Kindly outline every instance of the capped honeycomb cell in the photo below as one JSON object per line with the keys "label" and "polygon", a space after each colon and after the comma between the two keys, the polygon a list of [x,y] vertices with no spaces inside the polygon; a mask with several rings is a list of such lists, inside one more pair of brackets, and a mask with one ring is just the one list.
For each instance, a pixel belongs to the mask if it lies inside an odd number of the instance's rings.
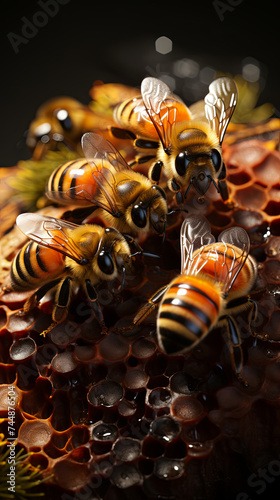
{"label": "capped honeycomb cell", "polygon": [[198,422],[200,420],[204,417],[205,413],[204,409],[201,403],[196,399],[189,396],[183,396],[176,398],[172,406],[172,413],[176,418],[180,419],[185,422],[189,422],[194,421]]}
{"label": "capped honeycomb cell", "polygon": [[47,444],[50,440],[52,435],[52,430],[50,425],[47,422],[38,420],[36,421],[27,421],[23,423],[20,429],[19,435],[18,437],[19,441],[23,444],[28,448],[41,448]]}

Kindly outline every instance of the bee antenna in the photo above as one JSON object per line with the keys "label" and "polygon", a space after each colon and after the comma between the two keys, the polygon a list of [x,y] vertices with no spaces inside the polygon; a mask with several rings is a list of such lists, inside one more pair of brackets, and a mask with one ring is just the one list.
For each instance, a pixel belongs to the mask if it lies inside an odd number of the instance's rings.
{"label": "bee antenna", "polygon": [[180,207],[175,209],[174,209],[169,212],[168,211],[166,215],[171,215],[177,212],[182,212],[182,211],[186,213],[188,213],[188,210]]}
{"label": "bee antenna", "polygon": [[156,258],[160,258],[160,256],[159,255],[148,252],[142,251],[141,252],[140,250],[132,254],[130,254],[130,258],[140,254],[146,257]]}
{"label": "bee antenna", "polygon": [[218,193],[220,193],[219,187],[218,186],[216,182],[215,181],[212,176],[208,175],[207,176],[213,183]]}
{"label": "bee antenna", "polygon": [[122,274],[122,280],[120,286],[118,287],[118,291],[121,292],[123,290],[125,281],[125,275],[126,269],[124,265],[121,266]]}

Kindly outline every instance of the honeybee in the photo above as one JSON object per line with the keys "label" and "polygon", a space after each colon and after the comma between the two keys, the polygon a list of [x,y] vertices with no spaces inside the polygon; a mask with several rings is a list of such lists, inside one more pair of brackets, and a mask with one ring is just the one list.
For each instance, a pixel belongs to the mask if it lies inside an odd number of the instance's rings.
{"label": "honeybee", "polygon": [[239,227],[234,227],[223,231],[216,242],[206,218],[194,215],[189,215],[185,219],[181,227],[180,239],[181,243],[181,274],[172,280],[170,284],[157,291],[143,308],[137,313],[132,325],[140,324],[147,315],[159,304],[157,320],[157,336],[160,347],[168,354],[173,354],[181,351],[186,352],[198,345],[215,326],[226,324],[233,368],[239,380],[246,384],[241,375],[243,360],[240,337],[238,328],[231,314],[242,310],[247,307],[252,306],[251,317],[255,320],[257,312],[255,302],[247,295],[254,283],[257,273],[256,265],[249,253],[250,244],[248,235],[245,230]]}
{"label": "honeybee", "polygon": [[71,147],[75,149],[80,146],[80,141],[82,134],[100,125],[101,118],[97,116],[89,107],[70,97],[57,97],[49,100],[42,104],[39,108],[34,119],[31,123],[27,134],[26,143],[33,153],[33,160],[40,160],[48,149],[53,148],[60,142],[65,141]]}
{"label": "honeybee", "polygon": [[[210,84],[208,93],[203,101],[199,101],[188,108],[178,97],[172,94],[168,86],[163,82],[155,78],[149,77],[142,80],[141,91],[141,97],[128,99],[116,107],[114,113],[114,118],[117,125],[135,134],[134,145],[141,154],[135,159],[137,163],[154,162],[149,170],[149,178],[155,182],[159,182],[162,173],[166,175],[168,188],[175,193],[179,205],[187,195],[192,184],[200,195],[204,195],[212,182],[225,202],[229,202],[229,195],[226,180],[226,168],[223,161],[221,145],[229,122],[237,101],[237,87],[233,79],[225,77],[218,78]],[[121,130],[114,126],[110,128],[112,134],[120,138]]]}
{"label": "honeybee", "polygon": [[[85,133],[82,138],[82,148],[86,158],[67,163],[57,168],[49,179],[46,194],[52,201],[66,204],[73,203],[81,207],[89,207],[90,213],[99,208],[103,211],[102,216],[113,226],[123,233],[136,234],[140,231],[146,232],[151,228],[160,234],[165,232],[166,218],[168,210],[165,192],[160,186],[153,185],[149,179],[143,175],[132,170],[121,155],[113,145],[103,137],[94,133]],[[72,217],[79,216],[79,210],[72,212]]]}
{"label": "honeybee", "polygon": [[104,228],[98,225],[85,224],[80,226],[63,220],[31,213],[25,213],[17,216],[17,224],[20,230],[29,237],[32,241],[25,244],[13,260],[10,273],[12,289],[19,291],[37,290],[27,301],[24,306],[23,312],[27,312],[36,306],[45,294],[51,289],[55,289],[55,303],[52,315],[52,325],[40,335],[45,335],[66,318],[70,302],[75,286],[83,286],[95,315],[103,330],[106,331],[103,315],[97,299],[97,294],[95,287],[99,282],[114,280],[120,271],[122,274],[121,289],[124,284],[126,270],[131,268],[130,250],[127,240],[114,228]]}

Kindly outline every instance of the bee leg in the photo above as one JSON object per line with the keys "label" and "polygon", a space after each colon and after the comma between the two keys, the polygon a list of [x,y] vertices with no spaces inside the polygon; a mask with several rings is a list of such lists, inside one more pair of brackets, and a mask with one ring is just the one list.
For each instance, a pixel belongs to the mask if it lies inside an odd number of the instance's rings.
{"label": "bee leg", "polygon": [[223,180],[218,180],[218,185],[219,191],[221,195],[222,199],[225,203],[231,203],[231,201],[229,197],[229,195],[227,183],[225,179],[221,179]]}
{"label": "bee leg", "polygon": [[122,233],[122,234],[126,241],[130,244],[134,244],[134,245],[137,250],[137,254],[139,254],[143,252],[143,250],[141,246],[138,243],[133,236],[128,234],[129,233]]}
{"label": "bee leg", "polygon": [[142,322],[158,305],[161,300],[167,289],[167,286],[163,286],[165,287],[160,288],[148,301],[145,305],[141,307],[134,318],[131,327],[136,326],[142,323]]}
{"label": "bee leg", "polygon": [[67,277],[62,280],[61,279],[57,289],[55,303],[55,305],[52,313],[52,317],[53,321],[49,327],[40,334],[45,337],[47,333],[49,333],[55,326],[64,321],[67,316],[71,293],[71,281],[72,281],[70,277]]}
{"label": "bee leg", "polygon": [[89,207],[79,208],[72,210],[67,211],[63,214],[63,218],[67,220],[68,221],[77,223],[82,221],[92,214],[99,207],[95,206],[91,206]]}
{"label": "bee leg", "polygon": [[126,129],[124,129],[117,127],[112,126],[108,126],[107,129],[112,135],[114,138],[121,139],[126,139],[135,140],[136,137],[134,133]]}
{"label": "bee leg", "polygon": [[120,284],[117,288],[116,290],[118,293],[122,292],[122,291],[124,287],[125,281],[125,277],[126,269],[124,265],[122,265],[120,269],[122,273],[122,279]]}
{"label": "bee leg", "polygon": [[23,307],[22,311],[19,312],[23,315],[27,313],[31,310],[38,306],[39,303],[41,299],[45,296],[48,291],[55,287],[59,283],[60,279],[59,277],[59,279],[52,281],[41,287],[33,294],[27,299]]}
{"label": "bee leg", "polygon": [[131,254],[130,253],[130,257],[133,257],[140,254],[147,257],[157,258],[161,258],[160,257],[159,255],[147,252],[146,253],[135,239],[134,237],[126,233],[121,233],[129,244],[134,244],[134,245],[137,250],[135,253]]}
{"label": "bee leg", "polygon": [[36,292],[30,296],[25,302],[23,307],[21,311],[19,311],[19,315],[21,315],[23,316],[33,309],[39,304],[39,300],[37,297],[37,292]]}
{"label": "bee leg", "polygon": [[225,319],[227,323],[227,330],[228,338],[230,346],[231,357],[231,361],[234,372],[241,383],[246,387],[248,387],[248,383],[241,375],[243,367],[243,354],[241,345],[241,341],[238,329],[236,324],[234,320],[230,316],[226,316]]}
{"label": "bee leg", "polygon": [[251,309],[249,323],[250,333],[251,331],[252,336],[255,336],[254,329],[254,325],[257,319],[258,313],[258,307],[256,302],[250,297],[248,299]]}
{"label": "bee leg", "polygon": [[106,327],[102,311],[100,306],[95,288],[94,288],[89,279],[85,280],[86,285],[86,289],[88,297],[90,300],[90,304],[92,308],[96,318],[98,322],[102,328],[102,333],[107,333],[107,327]]}
{"label": "bee leg", "polygon": [[228,187],[226,179],[226,168],[224,162],[222,168],[222,169],[220,174],[218,178],[218,186],[221,197],[224,203],[230,207],[234,207],[234,203],[230,198],[228,190]]}

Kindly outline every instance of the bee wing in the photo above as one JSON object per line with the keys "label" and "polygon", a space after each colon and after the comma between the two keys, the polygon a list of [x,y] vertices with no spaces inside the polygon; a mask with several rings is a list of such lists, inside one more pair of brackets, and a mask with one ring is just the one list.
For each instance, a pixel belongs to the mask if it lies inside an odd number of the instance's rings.
{"label": "bee wing", "polygon": [[130,168],[122,156],[114,146],[105,138],[98,134],[92,132],[88,132],[83,135],[81,139],[82,148],[86,158],[89,163],[93,163],[93,167],[95,167],[94,160],[97,159],[108,161],[116,171],[122,171]]}
{"label": "bee wing", "polygon": [[238,93],[236,84],[233,79],[225,77],[221,77],[212,82],[209,87],[209,92],[204,99],[205,105],[205,115],[213,131],[215,131],[221,143],[222,143],[225,132],[236,105]]}
{"label": "bee wing", "polygon": [[118,200],[116,189],[116,184],[115,173],[130,169],[130,168],[124,159],[114,146],[105,138],[97,134],[89,132],[84,134],[81,139],[82,147],[84,153],[87,161],[92,169],[92,174],[99,188],[99,192],[103,195],[101,198],[97,195],[91,200],[93,204],[95,204],[114,215],[119,213]]}
{"label": "bee wing", "polygon": [[147,77],[142,81],[141,88],[141,92],[146,111],[156,130],[165,151],[168,152],[171,144],[171,136],[172,128],[176,121],[190,120],[190,114],[188,109],[184,103],[179,98],[174,96],[168,86],[164,82],[152,77]]}
{"label": "bee wing", "polygon": [[[210,225],[204,216],[190,215],[184,219],[181,228],[180,236],[181,244],[181,274],[190,274],[195,275],[201,270],[205,263],[205,259],[200,251],[204,246],[215,242],[215,238],[211,233]],[[193,257],[194,252],[196,252],[195,260]]]}
{"label": "bee wing", "polygon": [[70,231],[80,226],[63,220],[62,220],[47,216],[43,216],[35,213],[23,213],[18,216],[16,220],[17,225],[22,232],[32,240],[41,245],[57,251],[71,258],[77,262],[80,263],[83,258],[81,251],[69,234]]}
{"label": "bee wing", "polygon": [[[242,268],[248,256],[250,248],[250,242],[248,234],[243,228],[238,227],[234,227],[225,230],[219,235],[218,242],[222,242],[226,246],[226,250],[224,252],[224,262],[222,266],[220,266],[222,276],[217,276],[216,279],[223,283],[223,292],[225,296],[228,294],[238,274]],[[237,247],[241,252],[237,252],[231,246]],[[220,249],[217,246],[217,251]]]}

